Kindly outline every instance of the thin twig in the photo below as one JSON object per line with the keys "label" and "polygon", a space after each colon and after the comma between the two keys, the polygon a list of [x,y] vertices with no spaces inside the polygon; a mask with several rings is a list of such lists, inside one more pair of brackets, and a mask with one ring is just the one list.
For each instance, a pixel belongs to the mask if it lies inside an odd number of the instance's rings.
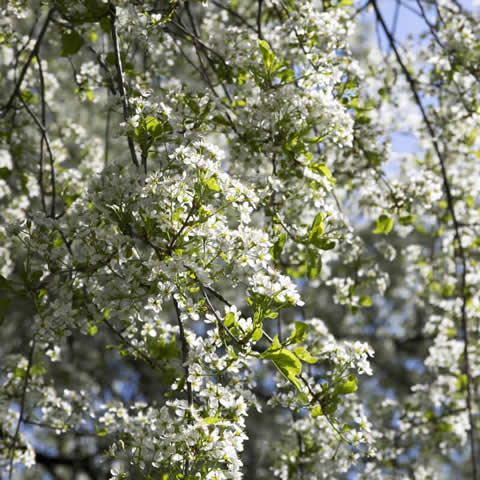
{"label": "thin twig", "polygon": [[218,327],[228,334],[237,344],[242,345],[244,344],[231,332],[229,328],[228,328],[223,324],[222,320],[218,315],[213,305],[212,304],[204,286],[200,283],[199,283],[201,291],[205,299],[210,310],[213,314],[215,317],[217,321]]}
{"label": "thin twig", "polygon": [[[397,27],[399,17],[400,5],[401,5],[399,0],[397,0],[395,6],[395,8],[392,23],[392,34],[395,35]],[[391,51],[391,45],[389,44],[387,51],[387,55],[390,55]]]}
{"label": "thin twig", "polygon": [[10,454],[9,465],[9,470],[8,479],[11,480],[13,473],[13,467],[15,450],[20,430],[21,425],[23,421],[23,416],[25,411],[26,395],[29,379],[31,369],[33,361],[33,357],[35,346],[35,340],[32,341],[29,353],[27,368],[26,370],[24,383],[22,391],[20,409],[19,416],[15,431],[13,438],[12,443]]}
{"label": "thin twig", "polygon": [[87,46],[87,49],[93,53],[94,54],[97,61],[100,66],[105,72],[108,85],[110,92],[114,95],[118,94],[113,80],[111,74],[110,70],[106,64],[102,59],[100,54],[91,46]]}
{"label": "thin twig", "polygon": [[6,114],[10,108],[15,98],[19,93],[21,86],[27,71],[33,59],[37,54],[41,45],[42,41],[55,9],[51,8],[48,13],[45,21],[40,32],[36,42],[26,62],[23,67],[19,77],[16,83],[14,90],[4,108],[3,109],[2,116]]}
{"label": "thin twig", "polygon": [[256,28],[252,25],[241,15],[233,9],[215,0],[210,0],[212,4],[219,8],[224,10],[231,14],[232,16],[236,18],[249,29],[256,33],[257,32]]}
{"label": "thin twig", "polygon": [[[127,123],[127,129],[130,115],[130,108],[125,87],[125,80],[119,46],[118,35],[116,25],[116,9],[114,4],[110,0],[109,4],[110,8],[110,16],[111,32],[115,57],[115,62],[118,78],[118,85],[122,103],[124,121]],[[127,134],[127,139],[132,161],[137,168],[140,166],[137,157],[133,140],[129,132]],[[143,166],[146,174],[147,166],[145,162]]]}
{"label": "thin twig", "polygon": [[[45,199],[45,191],[43,183],[43,179],[44,157],[44,146],[45,140],[43,134],[40,143],[39,168],[38,180],[40,191],[41,200],[42,208],[45,214],[47,214],[47,211]],[[41,64],[41,60],[38,54],[36,56],[38,65],[40,82],[41,113],[41,119],[42,125],[46,126],[46,119],[45,90],[44,77],[42,68]]]}
{"label": "thin twig", "polygon": [[51,191],[52,198],[51,203],[50,214],[51,218],[55,218],[56,214],[56,185],[54,165],[54,158],[49,139],[47,132],[45,127],[21,96],[19,96],[20,99],[25,108],[34,121],[41,133],[47,147],[49,155],[49,160],[51,171],[51,185],[52,193]]}
{"label": "thin twig", "polygon": [[261,22],[262,12],[263,0],[257,0],[257,14],[256,18],[257,30],[258,37],[260,40],[263,39]]}
{"label": "thin twig", "polygon": [[192,200],[192,205],[182,225],[178,231],[172,238],[167,248],[167,252],[172,252],[175,245],[179,238],[187,227],[190,219],[194,212],[197,207],[195,200]]}
{"label": "thin twig", "polygon": [[177,316],[177,320],[179,327],[180,338],[182,346],[182,361],[185,373],[185,381],[187,388],[187,398],[189,407],[193,406],[193,393],[191,383],[188,378],[189,378],[189,367],[188,363],[189,347],[185,334],[184,328],[181,319],[180,315],[181,315],[178,303],[174,296],[172,294],[172,298]]}
{"label": "thin twig", "polygon": [[108,108],[107,113],[105,126],[104,151],[104,168],[107,168],[109,163],[110,140],[110,134],[111,112],[112,112],[111,108]]}

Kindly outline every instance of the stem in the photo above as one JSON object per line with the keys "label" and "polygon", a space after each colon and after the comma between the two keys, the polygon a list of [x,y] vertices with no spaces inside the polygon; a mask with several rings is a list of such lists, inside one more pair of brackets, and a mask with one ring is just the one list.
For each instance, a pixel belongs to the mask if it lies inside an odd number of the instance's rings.
{"label": "stem", "polygon": [[262,12],[262,8],[263,0],[257,0],[257,14],[256,18],[257,30],[258,37],[261,41],[263,39],[261,22]]}
{"label": "stem", "polygon": [[21,96],[19,98],[27,111],[34,121],[40,131],[47,147],[51,172],[51,181],[52,197],[50,213],[51,218],[55,219],[56,215],[56,185],[54,163],[54,158],[49,139],[45,126],[38,118]]}
{"label": "stem", "polygon": [[8,480],[12,480],[15,450],[17,442],[20,429],[22,423],[25,410],[26,396],[30,374],[31,369],[33,361],[33,357],[35,346],[35,340],[33,340],[30,348],[27,367],[25,377],[25,379],[22,391],[20,410],[19,416],[11,447],[9,463],[9,469]]}
{"label": "stem", "polygon": [[177,317],[177,321],[179,326],[180,337],[182,345],[182,362],[184,367],[186,382],[187,390],[187,394],[188,404],[190,408],[193,404],[193,393],[191,383],[188,379],[189,375],[188,357],[189,353],[189,348],[184,329],[183,324],[180,317],[180,311],[177,300],[172,294],[172,298],[174,305]]}
{"label": "stem", "polygon": [[[124,120],[127,124],[130,116],[130,108],[125,87],[125,80],[119,46],[117,29],[115,21],[116,19],[116,9],[113,3],[110,0],[109,4],[110,8],[110,14],[111,32],[115,56],[115,62],[118,78],[118,85],[122,103]],[[132,162],[137,168],[140,166],[137,157],[133,140],[130,134],[127,133],[128,146],[129,146]],[[146,174],[146,161],[143,166]]]}
{"label": "stem", "polygon": [[[40,190],[41,202],[43,211],[47,216],[47,210],[45,198],[45,191],[43,183],[44,171],[44,146],[45,140],[42,134],[40,145],[39,168],[38,181]],[[44,78],[43,71],[41,65],[41,60],[38,53],[36,57],[38,62],[40,85],[41,109],[41,119],[42,125],[46,126],[46,114],[45,91]]]}
{"label": "stem", "polygon": [[21,86],[27,71],[33,59],[37,54],[41,45],[41,43],[54,13],[55,9],[51,8],[48,13],[45,21],[40,32],[36,42],[26,62],[23,67],[14,89],[7,103],[3,109],[2,116],[6,114],[12,105],[15,98],[19,93]]}

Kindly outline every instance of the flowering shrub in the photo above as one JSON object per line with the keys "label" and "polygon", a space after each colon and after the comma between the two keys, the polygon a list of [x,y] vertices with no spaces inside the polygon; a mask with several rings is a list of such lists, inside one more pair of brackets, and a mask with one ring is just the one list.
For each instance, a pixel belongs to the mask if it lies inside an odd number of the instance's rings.
{"label": "flowering shrub", "polygon": [[[452,478],[478,478],[478,393],[480,370],[480,277],[478,273],[480,152],[479,79],[480,24],[477,10],[455,0],[396,2],[393,27],[379,1],[256,0],[157,1],[81,0],[5,0],[0,7],[0,199],[0,327],[2,334],[0,373],[0,465],[3,478],[209,479]],[[407,11],[423,28],[416,45],[400,41],[396,27]],[[416,146],[407,153],[398,150],[401,134]],[[365,31],[376,26],[378,42]]]}

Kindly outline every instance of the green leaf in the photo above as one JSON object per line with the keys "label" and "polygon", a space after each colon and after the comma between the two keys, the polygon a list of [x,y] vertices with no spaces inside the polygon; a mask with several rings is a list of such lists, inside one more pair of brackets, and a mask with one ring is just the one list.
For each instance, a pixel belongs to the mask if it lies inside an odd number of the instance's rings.
{"label": "green leaf", "polygon": [[375,228],[373,231],[374,234],[388,234],[392,229],[394,225],[394,222],[392,218],[384,214],[383,214],[377,219],[376,223]]}
{"label": "green leaf", "polygon": [[55,249],[56,249],[60,247],[64,244],[62,237],[60,235],[56,235],[53,242],[52,248]]}
{"label": "green leaf", "polygon": [[335,392],[338,394],[346,395],[347,394],[353,393],[358,390],[357,389],[358,378],[355,375],[352,374],[348,375],[347,379],[335,388]]}
{"label": "green leaf", "polygon": [[144,122],[145,120],[145,126],[146,130],[152,133],[154,133],[156,129],[159,124],[159,122],[155,117],[151,116],[146,116]]}
{"label": "green leaf", "polygon": [[411,214],[407,215],[400,217],[399,222],[402,225],[407,226],[405,225],[410,225],[414,223],[416,219],[416,216]]}
{"label": "green leaf", "polygon": [[281,256],[283,249],[287,239],[287,237],[286,233],[282,233],[279,237],[275,244],[273,246],[271,250],[271,254],[274,260],[279,260]]}
{"label": "green leaf", "polygon": [[334,397],[329,399],[329,401],[325,403],[322,407],[324,414],[329,415],[330,415],[334,414],[338,407],[338,405],[340,401],[339,397]]}
{"label": "green leaf", "polygon": [[105,33],[110,34],[111,32],[111,23],[110,18],[109,16],[105,16],[99,20],[99,23],[101,28]]}
{"label": "green leaf", "polygon": [[472,147],[475,143],[479,132],[477,129],[474,129],[465,136],[465,143],[468,147]]}
{"label": "green leaf", "polygon": [[231,312],[228,312],[225,317],[224,322],[224,324],[227,328],[234,324],[235,318],[235,314]]}
{"label": "green leaf", "polygon": [[[178,357],[179,353],[176,343],[175,337],[171,338],[170,342],[167,343],[164,339],[156,337],[154,338],[151,337],[148,341],[148,346],[149,350],[153,353],[156,359],[164,362]],[[165,371],[167,375],[163,378],[167,378],[171,372]]]}
{"label": "green leaf", "polygon": [[298,395],[298,400],[303,403],[308,405],[309,401],[308,395],[304,394],[306,393],[302,393]]}
{"label": "green leaf", "polygon": [[75,31],[71,31],[63,33],[61,41],[62,47],[60,55],[64,57],[72,55],[78,52],[83,45],[84,41],[83,37]]}
{"label": "green leaf", "polygon": [[46,373],[46,368],[45,370],[44,366],[40,363],[36,364],[33,364],[30,371],[32,377],[42,375]]}
{"label": "green leaf", "polygon": [[361,296],[359,302],[360,305],[362,306],[369,307],[373,305],[373,302],[371,297],[369,296]]}
{"label": "green leaf", "polygon": [[290,336],[287,341],[290,344],[300,343],[304,341],[306,339],[308,331],[309,326],[305,323],[304,322],[296,321],[295,324],[295,330]]}
{"label": "green leaf", "polygon": [[323,219],[324,218],[322,213],[318,213],[315,218],[312,224],[308,238],[308,241],[314,245],[317,245],[317,243],[321,242],[321,238],[325,230],[324,226]]}
{"label": "green leaf", "polygon": [[263,329],[260,327],[259,327],[255,329],[252,335],[252,340],[255,342],[259,341],[262,338],[263,334]]}
{"label": "green leaf", "polygon": [[207,417],[203,419],[203,423],[208,424],[206,425],[211,425],[219,422],[223,420],[221,417],[216,416],[214,417]]}
{"label": "green leaf", "polygon": [[3,289],[11,289],[11,285],[9,280],[8,280],[4,277],[1,274],[0,277],[0,288]]}
{"label": "green leaf", "polygon": [[211,177],[205,182],[208,189],[215,192],[220,192],[220,188],[216,178],[215,177]]}
{"label": "green leaf", "polygon": [[96,425],[95,427],[96,435],[102,437],[102,436],[106,436],[108,432],[107,431],[105,428],[101,429],[99,429]]}
{"label": "green leaf", "polygon": [[282,347],[282,346],[279,340],[278,335],[275,335],[271,346],[265,351],[267,352],[281,349]]}
{"label": "green leaf", "polygon": [[314,418],[325,415],[324,414],[324,413],[321,406],[320,405],[316,405],[311,411],[311,414],[313,418]]}
{"label": "green leaf", "polygon": [[93,324],[90,324],[87,331],[88,335],[93,336],[97,333],[98,329],[97,325]]}
{"label": "green leaf", "polygon": [[[336,182],[328,166],[323,162],[315,162],[311,164],[310,163],[309,168],[312,170],[326,177],[332,184]],[[320,140],[322,140],[321,137]]]}
{"label": "green leaf", "polygon": [[4,180],[8,179],[8,178],[11,174],[13,172],[6,167],[0,167],[0,178]]}
{"label": "green leaf", "polygon": [[43,272],[39,270],[31,273],[31,285],[35,285],[39,282],[41,277],[42,277],[43,273]]}
{"label": "green leaf", "polygon": [[318,252],[314,249],[308,249],[307,254],[307,277],[309,280],[313,280],[318,277],[321,271],[322,267],[322,260]]}
{"label": "green leaf", "polygon": [[303,361],[310,364],[313,364],[317,362],[317,359],[310,354],[304,347],[298,347],[293,350],[293,351],[296,356]]}
{"label": "green leaf", "polygon": [[5,316],[8,312],[10,303],[10,298],[9,298],[5,296],[0,298],[0,318]]}
{"label": "green leaf", "polygon": [[258,46],[259,46],[263,61],[267,71],[270,71],[275,61],[275,56],[270,47],[268,43],[264,40],[258,40]]}
{"label": "green leaf", "polygon": [[456,387],[457,391],[461,392],[466,390],[468,386],[468,379],[467,375],[462,373],[457,376],[456,383]]}
{"label": "green leaf", "polygon": [[294,353],[285,348],[271,350],[269,349],[260,356],[263,358],[272,360],[274,364],[281,374],[286,378],[301,392],[301,385],[298,376],[301,372],[301,363]]}

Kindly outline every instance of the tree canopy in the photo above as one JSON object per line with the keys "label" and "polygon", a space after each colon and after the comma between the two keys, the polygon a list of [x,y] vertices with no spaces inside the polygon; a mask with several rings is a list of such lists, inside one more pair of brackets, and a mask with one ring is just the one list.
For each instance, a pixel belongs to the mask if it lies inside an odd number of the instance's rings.
{"label": "tree canopy", "polygon": [[455,0],[1,0],[0,7],[0,475],[4,479],[284,480],[337,479],[480,479],[479,445],[480,367],[480,6]]}

